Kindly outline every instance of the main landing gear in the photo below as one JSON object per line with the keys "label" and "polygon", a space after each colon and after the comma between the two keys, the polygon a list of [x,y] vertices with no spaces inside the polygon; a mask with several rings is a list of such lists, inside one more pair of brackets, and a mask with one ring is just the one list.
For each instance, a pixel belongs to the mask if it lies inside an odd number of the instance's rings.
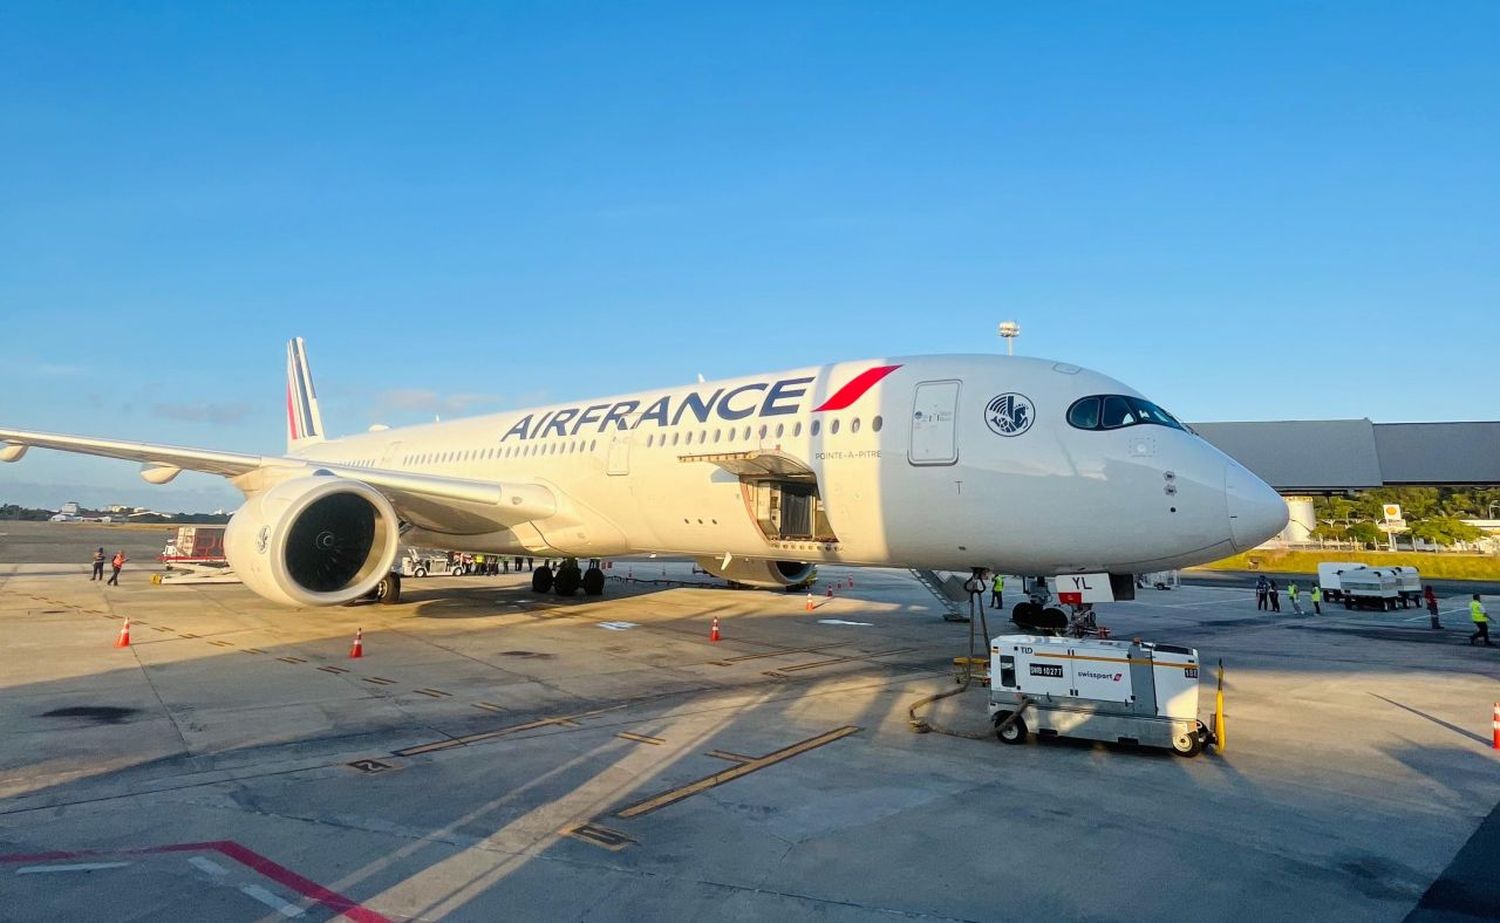
{"label": "main landing gear", "polygon": [[592,559],[587,570],[583,569],[576,558],[566,558],[554,569],[547,562],[533,570],[532,583],[533,592],[543,594],[554,590],[559,596],[571,597],[581,589],[586,596],[603,596],[605,576],[598,559]]}

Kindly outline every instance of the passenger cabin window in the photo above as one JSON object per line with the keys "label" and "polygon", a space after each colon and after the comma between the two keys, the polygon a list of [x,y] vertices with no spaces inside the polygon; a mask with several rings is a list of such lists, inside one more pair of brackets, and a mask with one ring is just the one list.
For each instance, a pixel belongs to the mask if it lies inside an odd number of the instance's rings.
{"label": "passenger cabin window", "polygon": [[1068,423],[1075,428],[1087,430],[1109,430],[1144,424],[1159,425],[1186,431],[1191,431],[1169,413],[1153,403],[1140,398],[1120,395],[1097,395],[1080,398],[1070,406],[1067,416]]}

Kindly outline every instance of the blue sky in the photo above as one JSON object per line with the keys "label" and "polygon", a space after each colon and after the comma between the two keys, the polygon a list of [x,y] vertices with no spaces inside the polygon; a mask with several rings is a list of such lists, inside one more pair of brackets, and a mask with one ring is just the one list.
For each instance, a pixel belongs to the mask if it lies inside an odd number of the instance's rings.
{"label": "blue sky", "polygon": [[[1500,4],[1034,4],[178,3],[34,3],[0,5],[0,423],[263,452],[282,447],[283,340],[305,335],[331,431],[416,421],[833,360],[906,353],[998,350],[997,321],[1021,321],[1019,352],[1063,358],[1117,375],[1189,420],[1354,417],[1394,420],[1494,419],[1492,358],[1500,328]],[[127,501],[176,508],[231,504],[236,493],[205,477],[151,489],[127,465],[37,452],[0,471],[0,502]]]}

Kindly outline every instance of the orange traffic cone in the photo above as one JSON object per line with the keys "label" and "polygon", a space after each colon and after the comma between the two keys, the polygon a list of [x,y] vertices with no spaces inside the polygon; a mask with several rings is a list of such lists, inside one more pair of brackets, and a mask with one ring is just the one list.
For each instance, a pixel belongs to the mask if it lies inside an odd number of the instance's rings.
{"label": "orange traffic cone", "polygon": [[114,647],[121,648],[129,647],[131,645],[130,632],[130,619],[126,618]]}
{"label": "orange traffic cone", "polygon": [[1493,749],[1500,750],[1500,703],[1495,703],[1493,711],[1492,723],[1493,729],[1493,738],[1492,745]]}
{"label": "orange traffic cone", "polygon": [[719,621],[718,617],[714,617],[712,621],[710,636],[710,642],[716,642],[720,641],[721,637]]}
{"label": "orange traffic cone", "polygon": [[348,656],[352,659],[362,658],[363,654],[362,635],[362,628],[359,628]]}
{"label": "orange traffic cone", "polygon": [[805,610],[810,612],[814,610],[814,605],[811,592],[809,592],[806,601]]}

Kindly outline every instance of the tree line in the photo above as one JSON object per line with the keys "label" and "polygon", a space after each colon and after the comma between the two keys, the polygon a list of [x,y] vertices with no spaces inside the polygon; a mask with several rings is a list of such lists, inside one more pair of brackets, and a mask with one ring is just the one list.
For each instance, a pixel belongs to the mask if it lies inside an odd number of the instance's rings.
{"label": "tree line", "polygon": [[1314,497],[1314,512],[1318,523],[1312,534],[1314,538],[1357,542],[1367,545],[1383,543],[1386,535],[1377,527],[1384,519],[1383,506],[1390,503],[1399,504],[1412,537],[1445,547],[1480,540],[1486,533],[1463,520],[1500,518],[1500,488],[1399,487],[1374,489],[1351,496]]}
{"label": "tree line", "polygon": [[[109,516],[113,522],[160,524],[226,524],[229,517],[223,514],[181,512],[169,514],[150,513],[141,515],[113,514],[102,511],[80,509],[79,515],[91,518]],[[56,513],[52,510],[27,507],[16,504],[0,504],[0,521],[47,521]]]}

